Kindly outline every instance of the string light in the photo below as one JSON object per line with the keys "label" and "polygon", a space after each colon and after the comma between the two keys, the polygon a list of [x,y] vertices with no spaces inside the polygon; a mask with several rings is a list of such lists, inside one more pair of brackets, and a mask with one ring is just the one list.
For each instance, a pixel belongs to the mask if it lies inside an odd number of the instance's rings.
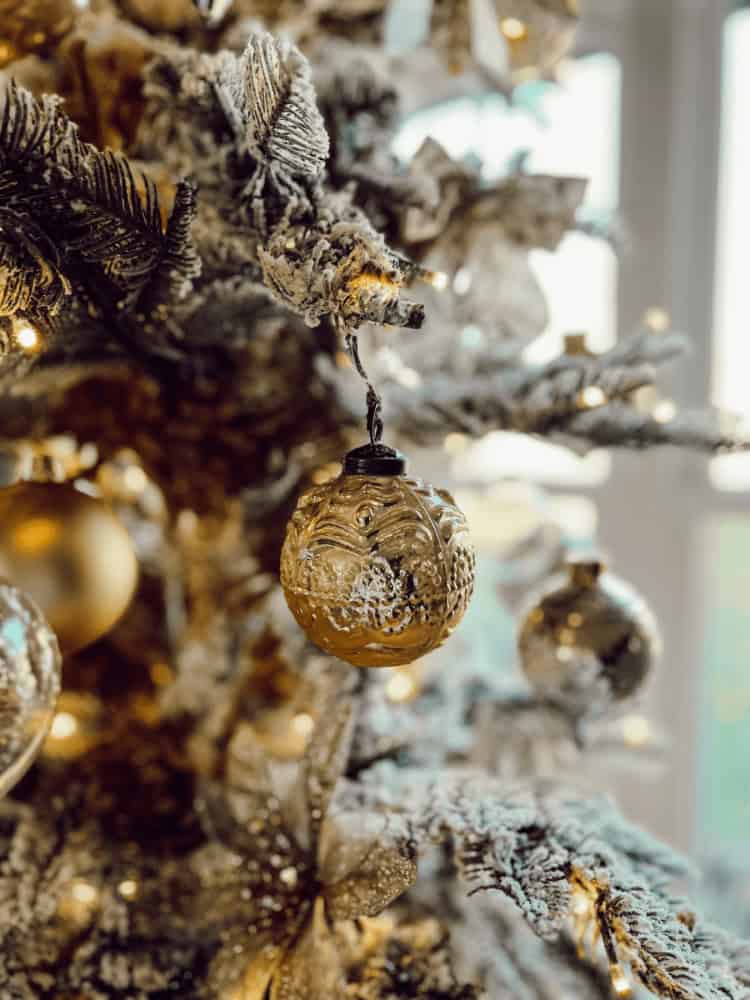
{"label": "string light", "polygon": [[669,329],[671,322],[670,314],[664,309],[660,307],[651,307],[645,311],[643,318],[644,324],[650,329],[655,332],[662,333]]}
{"label": "string light", "polygon": [[106,737],[107,729],[103,724],[103,707],[101,701],[93,695],[74,691],[63,691],[59,698],[56,712],[53,718],[43,749],[44,755],[50,759],[73,760],[88,752]]}
{"label": "string light", "polygon": [[78,728],[78,721],[75,716],[68,712],[64,711],[56,712],[50,728],[50,737],[54,739],[63,740],[72,736]]}
{"label": "string light", "polygon": [[592,904],[590,899],[582,891],[574,892],[572,908],[575,916],[582,918],[589,918],[592,912]]}
{"label": "string light", "polygon": [[674,402],[670,400],[662,400],[653,408],[652,415],[653,419],[659,423],[668,423],[677,415],[677,408]]}
{"label": "string light", "polygon": [[519,19],[512,17],[507,17],[502,20],[500,26],[503,35],[510,41],[519,41],[525,38],[528,33],[527,25]]}
{"label": "string light", "polygon": [[602,406],[607,403],[607,397],[603,390],[597,386],[586,386],[578,395],[578,405],[582,408],[590,409]]}
{"label": "string light", "polygon": [[638,715],[628,715],[622,720],[623,739],[626,744],[633,747],[642,746],[648,742],[650,735],[650,726],[648,721],[645,717]]}
{"label": "string light", "polygon": [[454,277],[452,287],[456,295],[462,296],[468,293],[472,285],[473,277],[471,270],[466,267],[459,268]]}
{"label": "string light", "polygon": [[441,291],[445,290],[448,286],[449,279],[447,274],[441,271],[430,271],[425,273],[425,281],[437,290]]}
{"label": "string light", "polygon": [[138,893],[139,885],[134,879],[126,879],[119,883],[117,890],[122,897],[128,900],[135,899]]}
{"label": "string light", "polygon": [[131,465],[126,468],[123,473],[123,481],[126,489],[135,494],[140,494],[146,487],[148,482],[146,474],[140,466],[136,465]]}
{"label": "string light", "polygon": [[389,699],[394,702],[403,702],[409,700],[416,692],[416,686],[414,680],[406,673],[400,672],[394,674],[388,681],[386,685],[386,694]]}
{"label": "string light", "polygon": [[74,879],[69,885],[67,892],[60,897],[58,904],[58,913],[62,918],[80,926],[85,926],[90,922],[99,901],[99,892],[96,886],[83,879]]}
{"label": "string light", "polygon": [[291,725],[294,731],[299,735],[305,737],[309,737],[313,731],[315,723],[313,717],[307,713],[302,712],[295,715],[292,720]]}
{"label": "string light", "polygon": [[14,335],[16,342],[21,349],[28,353],[33,353],[39,348],[41,340],[39,333],[35,328],[28,324],[24,324],[15,330]]}
{"label": "string light", "polygon": [[610,975],[613,989],[618,997],[630,997],[632,990],[629,981],[622,968],[618,963],[613,963],[610,967]]}
{"label": "string light", "polygon": [[411,389],[415,389],[421,384],[422,380],[420,375],[416,370],[406,366],[402,366],[396,374],[396,380],[405,387]]}
{"label": "string light", "polygon": [[73,880],[70,889],[70,896],[77,902],[89,906],[95,904],[98,899],[98,891],[95,886],[81,879]]}

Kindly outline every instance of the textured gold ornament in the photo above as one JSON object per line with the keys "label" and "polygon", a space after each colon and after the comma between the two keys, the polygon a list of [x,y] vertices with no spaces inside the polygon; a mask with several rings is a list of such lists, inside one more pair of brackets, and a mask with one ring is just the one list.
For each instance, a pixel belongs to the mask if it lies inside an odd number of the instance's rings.
{"label": "textured gold ornament", "polygon": [[[449,493],[400,473],[372,472],[372,467],[349,459],[368,449],[358,449],[347,457],[342,475],[303,494],[288,525],[281,561],[281,580],[290,609],[311,640],[323,650],[360,667],[394,666],[408,663],[440,646],[460,623],[473,591],[475,559],[464,516]],[[382,453],[397,454],[380,445]]]}
{"label": "textured gold ornament", "polygon": [[82,493],[70,485],[23,483],[0,491],[0,573],[31,596],[39,606],[56,634],[63,652],[70,652],[89,644],[110,630],[128,607],[136,586],[138,570],[132,543],[124,527],[106,504]]}
{"label": "textured gold ornament", "polygon": [[36,757],[51,722],[60,684],[61,659],[56,639],[36,604],[27,596],[6,581],[0,580],[0,795],[6,794],[20,779]]}
{"label": "textured gold ornament", "polygon": [[604,715],[616,704],[634,694],[643,682],[659,652],[660,642],[656,620],[641,596],[624,581],[605,571],[600,561],[569,562],[566,573],[552,577],[529,601],[529,609],[521,619],[518,647],[524,673],[539,696],[579,717]]}

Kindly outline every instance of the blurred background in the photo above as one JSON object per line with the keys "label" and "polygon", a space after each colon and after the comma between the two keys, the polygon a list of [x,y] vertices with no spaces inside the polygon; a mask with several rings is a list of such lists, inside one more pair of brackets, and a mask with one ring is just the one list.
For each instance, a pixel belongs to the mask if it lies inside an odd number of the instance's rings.
{"label": "blurred background", "polygon": [[[592,230],[618,222],[620,250],[580,232],[567,235],[558,253],[532,252],[533,265],[549,299],[551,316],[547,332],[530,350],[538,361],[559,353],[564,334],[585,330],[589,349],[602,350],[639,325],[684,331],[693,345],[689,361],[679,366],[652,411],[670,420],[676,399],[686,409],[715,404],[730,423],[750,417],[747,369],[750,362],[750,301],[746,273],[746,233],[750,220],[750,138],[745,101],[750,91],[750,6],[719,0],[584,0],[576,58],[563,63],[553,81],[523,80],[510,101],[497,93],[440,103],[412,112],[397,139],[396,152],[410,157],[427,135],[435,137],[454,156],[478,156],[488,177],[502,172],[525,149],[530,170],[590,177],[584,217]],[[593,452],[580,457],[561,447],[495,432],[475,444],[454,433],[446,437],[442,455],[423,456],[420,473],[432,464],[449,474],[478,539],[480,554],[479,591],[462,632],[488,670],[516,672],[513,599],[500,605],[497,594],[522,596],[523,580],[540,568],[560,540],[574,550],[596,542],[613,568],[645,594],[660,621],[665,652],[641,706],[621,723],[626,744],[664,743],[659,765],[627,770],[617,780],[619,801],[631,817],[710,867],[712,887],[720,890],[724,876],[739,890],[741,881],[726,873],[750,868],[750,502],[750,455],[708,459],[675,450],[626,455]],[[419,15],[419,0],[398,6],[392,37],[406,35]],[[467,327],[460,335],[468,348],[477,332]]]}

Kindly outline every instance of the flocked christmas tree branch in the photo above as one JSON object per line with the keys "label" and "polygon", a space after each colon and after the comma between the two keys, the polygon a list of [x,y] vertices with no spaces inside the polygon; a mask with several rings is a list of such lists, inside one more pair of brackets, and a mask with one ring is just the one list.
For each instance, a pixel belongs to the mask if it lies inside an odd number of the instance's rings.
{"label": "flocked christmas tree branch", "polygon": [[[522,702],[487,698],[485,728],[474,731],[483,698],[465,676],[407,706],[313,650],[270,611],[284,518],[302,481],[321,483],[361,414],[362,387],[341,355],[344,338],[360,331],[359,350],[385,398],[387,420],[403,435],[434,442],[452,429],[476,436],[500,427],[560,439],[573,445],[678,443],[709,450],[742,445],[704,419],[640,413],[634,397],[683,346],[680,338],[652,332],[623,340],[602,356],[568,353],[542,366],[525,363],[522,353],[548,326],[547,306],[529,263],[530,249],[555,250],[565,233],[579,228],[585,181],[529,174],[520,156],[493,182],[428,139],[408,166],[389,152],[400,114],[393,67],[376,47],[398,3],[241,0],[175,4],[127,0],[128,21],[103,4],[81,14],[69,7],[41,32],[28,29],[40,13],[0,1],[8,43],[0,109],[0,471],[2,484],[74,480],[107,501],[133,532],[142,586],[129,614],[110,635],[67,658],[63,696],[40,762],[0,810],[0,993],[16,1000],[222,998],[234,1000],[473,1000],[482,995],[557,996],[562,981],[578,996],[603,997],[637,979],[655,994],[685,1000],[750,996],[748,947],[700,920],[670,888],[686,869],[670,852],[623,822],[610,806],[541,782],[500,782],[475,766],[493,735],[493,711],[522,714]],[[504,91],[528,63],[544,73],[567,51],[576,17],[571,0],[504,0],[497,6],[434,1],[425,34],[442,61]],[[544,734],[574,740],[570,719],[529,701]],[[355,596],[377,619],[379,590],[366,578]],[[415,496],[445,512],[448,500],[422,485]],[[444,544],[462,515],[451,507],[452,523],[433,522]],[[485,56],[478,52],[475,16],[484,8]],[[301,45],[259,30],[258,16]]]}

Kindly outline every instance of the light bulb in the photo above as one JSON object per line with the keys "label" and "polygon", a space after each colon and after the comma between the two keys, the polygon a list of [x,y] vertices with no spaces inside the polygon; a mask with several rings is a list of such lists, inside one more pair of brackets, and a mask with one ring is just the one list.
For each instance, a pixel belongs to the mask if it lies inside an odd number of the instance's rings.
{"label": "light bulb", "polygon": [[26,352],[31,353],[38,349],[40,342],[40,336],[37,330],[30,325],[24,324],[15,330],[15,339],[20,348]]}
{"label": "light bulb", "polygon": [[126,879],[119,883],[117,889],[119,894],[124,898],[130,900],[134,899],[138,893],[138,883],[133,879]]}
{"label": "light bulb", "polygon": [[386,685],[386,694],[390,701],[397,702],[403,702],[413,697],[416,692],[416,686],[413,679],[405,673],[395,673],[388,681]]}
{"label": "light bulb", "polygon": [[580,407],[588,409],[599,407],[607,403],[607,397],[603,390],[596,386],[586,386],[578,395],[578,403]]}
{"label": "light bulb", "polygon": [[519,19],[514,17],[507,17],[502,20],[500,26],[503,35],[510,41],[519,41],[526,37],[529,32],[525,23]]}
{"label": "light bulb", "polygon": [[65,711],[56,712],[50,728],[50,737],[54,739],[59,739],[63,740],[68,738],[74,734],[78,728],[78,721],[74,715]]}
{"label": "light bulb", "polygon": [[622,968],[618,963],[613,963],[610,967],[610,975],[613,989],[618,997],[630,997],[632,990],[629,981]]}

